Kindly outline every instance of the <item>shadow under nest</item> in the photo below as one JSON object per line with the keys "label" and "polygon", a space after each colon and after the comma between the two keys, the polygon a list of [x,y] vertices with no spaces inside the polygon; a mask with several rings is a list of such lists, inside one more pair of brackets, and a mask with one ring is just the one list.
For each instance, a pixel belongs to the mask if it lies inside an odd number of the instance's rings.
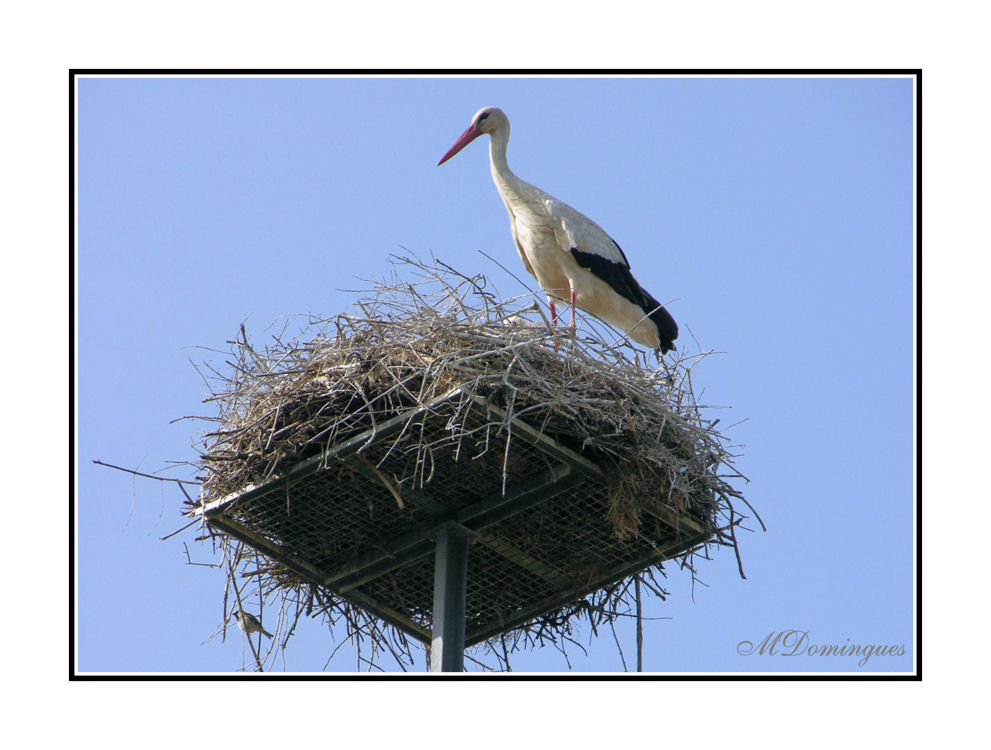
{"label": "shadow under nest", "polygon": [[403,670],[413,666],[416,642],[429,643],[434,577],[433,540],[443,524],[458,523],[470,531],[466,617],[467,658],[481,649],[507,669],[511,652],[539,645],[572,643],[577,620],[586,619],[594,630],[630,613],[642,586],[662,599],[666,593],[655,578],[664,560],[673,558],[694,575],[693,556],[707,557],[710,545],[736,547],[735,529],[743,518],[732,504],[744,498],[729,482],[740,477],[715,422],[704,418],[692,392],[691,373],[703,354],[651,368],[644,353],[584,318],[580,334],[548,323],[539,305],[497,300],[484,276],[466,277],[441,264],[400,257],[393,280],[375,285],[357,305],[359,313],[309,321],[302,334],[285,341],[276,336],[260,351],[249,343],[243,328],[231,347],[234,358],[210,400],[218,405],[217,428],[205,436],[198,465],[204,486],[186,512],[206,518],[211,535],[219,535],[229,556],[225,612],[239,567],[263,601],[279,598],[278,633],[291,635],[300,617],[326,615],[331,624],[345,623],[348,641],[371,645],[361,660],[376,668],[375,654],[390,654]]}

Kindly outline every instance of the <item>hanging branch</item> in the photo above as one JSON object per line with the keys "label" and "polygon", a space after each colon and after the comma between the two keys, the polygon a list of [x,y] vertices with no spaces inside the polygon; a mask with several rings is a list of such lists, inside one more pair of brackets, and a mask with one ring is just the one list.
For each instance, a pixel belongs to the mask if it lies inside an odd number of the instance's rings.
{"label": "hanging branch", "polygon": [[634,577],[635,585],[636,621],[637,670],[638,673],[643,671],[643,641],[642,618],[641,588],[640,584],[641,578],[639,574]]}

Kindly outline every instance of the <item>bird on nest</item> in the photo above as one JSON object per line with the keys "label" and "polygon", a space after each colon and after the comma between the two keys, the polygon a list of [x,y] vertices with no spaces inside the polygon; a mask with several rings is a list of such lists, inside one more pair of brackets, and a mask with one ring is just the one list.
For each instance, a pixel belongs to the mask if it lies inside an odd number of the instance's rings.
{"label": "bird on nest", "polygon": [[506,156],[510,130],[509,118],[497,107],[484,107],[475,114],[467,128],[438,162],[438,167],[483,134],[490,136],[490,168],[496,187],[509,215],[511,233],[525,269],[535,277],[548,298],[552,323],[556,320],[555,300],[568,303],[571,308],[571,327],[575,326],[575,306],[579,307],[627,334],[635,342],[663,353],[675,349],[678,327],[671,315],[632,275],[629,263],[620,246],[597,224],[571,207],[517,177],[509,168]]}

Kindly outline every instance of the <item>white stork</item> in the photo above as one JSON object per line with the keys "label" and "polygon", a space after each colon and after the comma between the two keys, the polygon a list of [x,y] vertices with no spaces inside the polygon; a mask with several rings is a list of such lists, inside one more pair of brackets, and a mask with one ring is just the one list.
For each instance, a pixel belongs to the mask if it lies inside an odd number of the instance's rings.
{"label": "white stork", "polygon": [[511,125],[505,113],[495,107],[485,107],[475,114],[469,126],[437,164],[441,165],[482,134],[490,134],[490,163],[493,180],[509,214],[511,233],[526,270],[535,277],[548,297],[552,322],[557,318],[553,300],[568,301],[571,307],[571,324],[574,328],[574,309],[576,305],[627,334],[639,344],[666,352],[675,348],[678,328],[670,314],[634,278],[622,249],[595,223],[571,207],[518,178],[509,168],[506,155]]}

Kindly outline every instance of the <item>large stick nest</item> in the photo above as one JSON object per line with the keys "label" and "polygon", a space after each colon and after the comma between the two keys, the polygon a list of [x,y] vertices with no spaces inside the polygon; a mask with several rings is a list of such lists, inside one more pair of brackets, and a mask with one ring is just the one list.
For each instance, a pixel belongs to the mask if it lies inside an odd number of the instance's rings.
{"label": "large stick nest", "polygon": [[[615,475],[606,516],[616,540],[636,540],[642,529],[645,503],[660,503],[690,515],[714,531],[709,543],[684,555],[679,562],[695,574],[690,556],[721,544],[736,549],[735,529],[742,519],[732,503],[743,498],[730,482],[739,478],[728,443],[694,398],[691,373],[704,354],[658,363],[608,327],[582,317],[577,335],[563,326],[551,326],[535,297],[499,300],[484,276],[465,277],[440,263],[398,258],[392,280],[372,286],[356,306],[356,312],[329,319],[309,319],[302,333],[284,341],[284,332],[259,350],[250,344],[243,329],[232,345],[233,358],[210,399],[218,408],[218,428],[206,435],[201,452],[202,492],[189,510],[276,478],[301,461],[412,408],[429,404],[455,388],[499,405],[508,419],[520,418]],[[410,639],[344,600],[308,582],[278,563],[260,561],[259,568],[247,573],[262,601],[281,597],[278,628],[290,634],[301,614],[324,613],[332,623],[345,621],[349,639],[371,644],[371,653],[391,653],[404,669],[413,663]],[[659,565],[540,617],[485,644],[504,667],[512,650],[547,642],[560,646],[572,639],[574,618],[587,617],[595,628],[631,611],[634,580],[659,596],[666,595],[654,577]],[[460,411],[447,419],[445,442],[458,445],[459,461],[473,461],[490,449],[491,430],[467,426]],[[397,487],[430,488],[432,444],[406,436],[392,448],[412,455],[410,476],[391,477]],[[228,545],[232,586],[235,567],[246,562],[252,551],[238,543]],[[503,491],[513,477],[513,450],[500,453]],[[238,586],[224,597],[240,601],[249,595]]]}

